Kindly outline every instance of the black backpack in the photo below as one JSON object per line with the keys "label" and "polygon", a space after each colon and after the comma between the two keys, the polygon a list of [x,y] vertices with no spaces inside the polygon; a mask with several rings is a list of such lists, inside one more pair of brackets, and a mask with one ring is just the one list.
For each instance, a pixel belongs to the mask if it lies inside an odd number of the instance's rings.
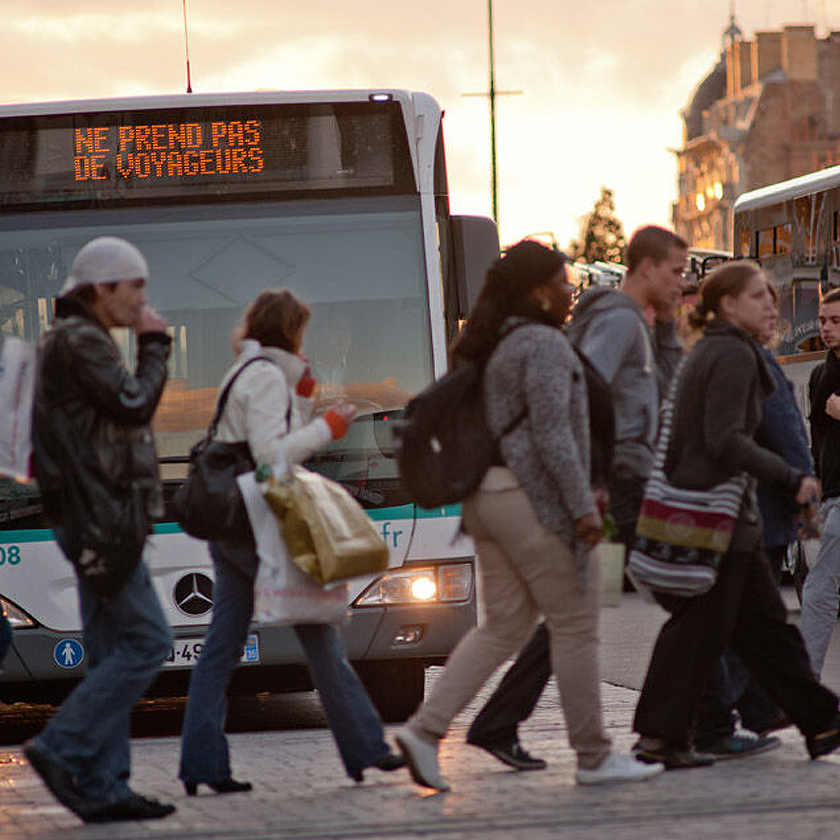
{"label": "black backpack", "polygon": [[[498,437],[493,435],[486,423],[482,388],[483,364],[471,360],[461,364],[430,385],[407,404],[404,419],[398,430],[397,461],[401,477],[410,497],[422,508],[433,508],[462,501],[477,489],[488,468],[497,458],[499,440],[512,431],[527,415],[527,407],[509,422]],[[583,354],[576,350],[583,366],[590,410],[591,480],[594,487],[605,486],[611,469],[614,445],[614,414],[611,392],[608,384]]]}
{"label": "black backpack", "polygon": [[589,410],[590,446],[590,480],[593,488],[606,488],[609,482],[613,462],[615,439],[615,419],[612,393],[609,385],[590,361],[578,348],[573,345],[583,367],[586,384]]}
{"label": "black backpack", "polygon": [[497,458],[499,439],[514,429],[526,417],[527,409],[523,409],[507,426],[498,438],[488,428],[485,417],[482,383],[484,364],[476,361],[468,361],[460,364],[430,385],[407,404],[403,421],[398,428],[397,461],[401,477],[408,494],[422,508],[433,508],[462,501],[477,489],[488,468]]}

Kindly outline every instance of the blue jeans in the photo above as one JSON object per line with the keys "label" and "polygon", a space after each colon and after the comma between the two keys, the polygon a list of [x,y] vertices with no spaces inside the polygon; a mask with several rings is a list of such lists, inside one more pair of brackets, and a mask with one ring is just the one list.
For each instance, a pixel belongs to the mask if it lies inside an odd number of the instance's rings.
{"label": "blue jeans", "polygon": [[[228,543],[210,542],[210,553],[214,564],[215,576],[212,618],[197,665],[192,673],[183,728],[179,778],[189,782],[219,782],[231,777],[228,743],[224,731],[227,703],[226,691],[233,671],[240,661],[254,607],[253,582],[243,571],[240,554],[253,551],[253,547]],[[348,661],[341,637],[334,626],[307,624],[293,627],[305,653],[311,678],[318,693],[345,768],[353,779],[391,751],[385,741],[382,723],[359,678]]]}
{"label": "blue jeans", "polygon": [[[80,794],[85,798],[103,803],[119,801],[129,794],[130,757],[129,718],[134,705],[152,682],[171,647],[172,637],[145,563],[141,560],[120,592],[112,600],[104,601],[95,596],[82,581],[78,585],[87,671],[82,681],[67,698],[34,742],[64,766],[74,775]],[[57,528],[53,530],[59,545],[68,557],[74,556],[65,531]]]}
{"label": "blue jeans", "polygon": [[834,497],[822,502],[820,513],[823,519],[823,532],[817,557],[813,567],[809,569],[803,588],[801,614],[799,627],[808,652],[812,668],[817,676],[821,674],[826,654],[837,622],[840,581],[840,498]]}

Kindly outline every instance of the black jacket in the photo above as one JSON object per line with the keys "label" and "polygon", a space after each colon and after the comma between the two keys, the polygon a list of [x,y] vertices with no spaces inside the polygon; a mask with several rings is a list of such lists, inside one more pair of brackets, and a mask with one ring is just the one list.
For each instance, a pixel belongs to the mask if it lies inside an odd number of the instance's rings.
{"label": "black jacket", "polygon": [[[760,446],[753,438],[761,420],[762,400],[774,392],[775,384],[762,356],[761,348],[744,332],[728,322],[717,320],[709,324],[702,339],[693,348],[680,375],[672,429],[665,465],[665,473],[675,486],[696,489],[707,489],[742,471],[762,482],[774,485],[794,497],[806,472],[796,469],[775,453]],[[754,482],[751,482],[733,537],[733,549],[747,548],[759,538],[761,528],[755,500]]]}
{"label": "black jacket", "polygon": [[840,361],[833,351],[829,351],[824,362],[813,369],[809,381],[809,390],[811,438],[811,449],[813,456],[816,476],[822,482],[822,498],[826,499],[840,496],[840,422],[828,416],[825,412],[825,403],[831,394],[840,393]]}
{"label": "black jacket", "polygon": [[136,371],[132,375],[124,365],[120,351],[107,329],[79,304],[60,300],[56,308],[57,320],[40,341],[33,416],[34,465],[47,522],[64,527],[77,549],[91,548],[94,552],[139,553],[153,517],[163,514],[157,457],[150,423],[165,384],[171,339],[165,333],[146,333],[138,338]]}

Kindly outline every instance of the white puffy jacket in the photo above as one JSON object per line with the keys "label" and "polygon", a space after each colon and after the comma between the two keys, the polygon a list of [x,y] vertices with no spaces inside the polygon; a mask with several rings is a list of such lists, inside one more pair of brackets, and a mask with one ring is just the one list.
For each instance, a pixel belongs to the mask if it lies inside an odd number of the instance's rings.
{"label": "white puffy jacket", "polygon": [[284,460],[287,465],[299,463],[325,446],[332,438],[330,425],[321,417],[312,420],[313,400],[300,396],[296,391],[297,384],[305,372],[306,364],[300,357],[276,347],[265,347],[252,338],[241,341],[240,353],[236,362],[223,379],[219,389],[220,394],[228,381],[245,362],[255,356],[266,356],[272,361],[258,361],[249,365],[237,379],[233,386],[218,426],[216,440],[227,442],[247,440],[256,464],[269,464],[273,466]]}

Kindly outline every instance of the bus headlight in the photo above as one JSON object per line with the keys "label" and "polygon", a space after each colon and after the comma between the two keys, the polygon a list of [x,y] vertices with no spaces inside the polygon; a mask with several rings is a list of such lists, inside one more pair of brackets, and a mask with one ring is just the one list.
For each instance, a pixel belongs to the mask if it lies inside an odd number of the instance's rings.
{"label": "bus headlight", "polygon": [[473,586],[473,568],[471,563],[464,562],[424,567],[405,567],[389,570],[372,583],[354,602],[354,607],[367,607],[400,604],[445,603],[466,602],[471,598]]}
{"label": "bus headlight", "polygon": [[8,619],[9,623],[13,629],[19,629],[25,627],[32,627],[36,625],[35,621],[16,605],[4,598],[0,597],[0,610]]}

